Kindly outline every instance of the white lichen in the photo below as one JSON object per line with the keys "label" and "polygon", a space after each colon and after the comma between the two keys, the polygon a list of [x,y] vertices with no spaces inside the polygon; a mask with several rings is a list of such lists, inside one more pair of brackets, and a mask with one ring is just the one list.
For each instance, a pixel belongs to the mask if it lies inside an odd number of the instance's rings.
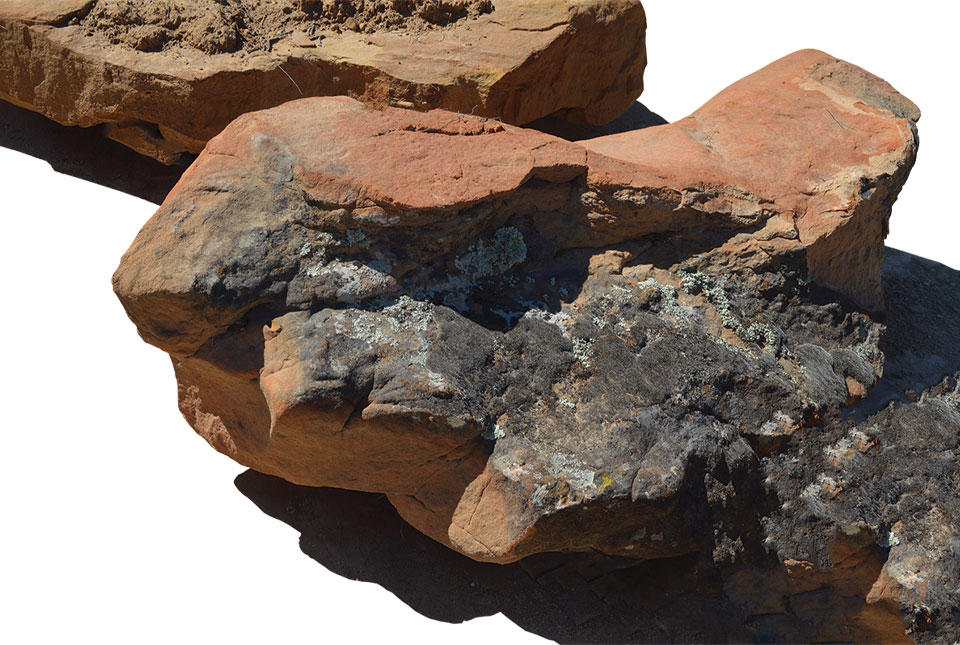
{"label": "white lichen", "polygon": [[823,482],[819,481],[816,483],[812,483],[805,487],[799,496],[806,504],[811,513],[818,517],[825,517],[828,511],[826,505],[821,497],[823,489]]}
{"label": "white lichen", "polygon": [[482,434],[483,438],[493,441],[500,439],[505,437],[505,432],[499,424],[495,424],[493,427]]}
{"label": "white lichen", "polygon": [[733,331],[746,342],[762,345],[764,349],[778,356],[782,353],[782,337],[769,324],[754,321],[746,326],[735,311],[725,288],[726,281],[725,277],[717,278],[698,272],[692,273],[680,271],[681,283],[685,291],[693,295],[702,294],[713,307],[722,326]]}
{"label": "white lichen", "polygon": [[523,318],[526,312],[518,311],[508,312],[498,308],[491,308],[490,311],[505,321],[505,327],[511,327],[513,320]]}
{"label": "white lichen", "polygon": [[[383,346],[398,347],[401,341],[408,346],[411,364],[425,365],[428,343],[426,333],[434,321],[432,305],[414,300],[408,296],[402,296],[390,304],[378,303],[370,305],[373,309],[353,309],[338,311],[333,314],[336,332],[344,336],[365,342],[373,348]],[[444,383],[445,379],[437,373],[436,378]]]}
{"label": "white lichen", "polygon": [[395,280],[389,273],[380,271],[370,265],[357,261],[346,261],[334,260],[327,263],[320,263],[307,269],[306,275],[331,284],[335,289],[337,300],[343,303],[357,303],[372,296],[389,293],[397,288],[397,284]]}
{"label": "white lichen", "polygon": [[772,419],[767,421],[761,425],[760,434],[770,436],[781,434],[783,430],[795,426],[794,420],[782,411],[777,411],[774,415]]}
{"label": "white lichen", "polygon": [[455,260],[456,267],[462,272],[469,275],[475,280],[480,278],[496,276],[523,262],[527,256],[527,249],[523,236],[519,230],[513,226],[499,228],[489,240],[480,240],[469,248],[466,254]]}
{"label": "white lichen", "polygon": [[689,316],[679,303],[677,292],[675,288],[669,285],[662,284],[652,277],[640,282],[637,286],[639,290],[643,290],[652,289],[656,295],[656,302],[659,307],[659,312],[673,319],[677,327],[684,328],[688,327],[690,323]]}
{"label": "white lichen", "polygon": [[570,336],[568,328],[572,319],[568,313],[562,311],[553,313],[540,308],[532,308],[525,312],[523,317],[540,320],[557,327],[565,337],[569,338]]}
{"label": "white lichen", "polygon": [[582,460],[572,454],[556,453],[551,456],[550,462],[546,468],[550,475],[558,479],[565,481],[574,489],[582,492],[595,487],[595,472],[584,464]]}
{"label": "white lichen", "polygon": [[364,246],[369,246],[372,242],[363,231],[358,229],[351,229],[346,231],[346,236],[347,242],[351,247]]}
{"label": "white lichen", "polygon": [[591,339],[578,338],[574,338],[572,342],[573,344],[573,352],[574,358],[582,363],[588,368],[590,365],[590,359],[593,355],[593,348],[595,341]]}

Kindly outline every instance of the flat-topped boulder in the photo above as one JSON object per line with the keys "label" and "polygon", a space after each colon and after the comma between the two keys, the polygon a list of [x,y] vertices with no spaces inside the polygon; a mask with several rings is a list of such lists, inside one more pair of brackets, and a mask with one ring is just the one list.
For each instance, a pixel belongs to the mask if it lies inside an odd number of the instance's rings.
{"label": "flat-topped boulder", "polygon": [[197,153],[236,116],[307,96],[347,95],[380,107],[396,105],[423,110],[441,108],[521,125],[545,117],[595,124],[609,122],[628,109],[641,92],[645,62],[645,16],[639,0],[367,0],[363,2],[163,0],[147,3],[124,0],[47,0],[32,2],[12,1],[0,6],[0,51],[6,70],[0,78],[0,98],[39,112],[64,125],[105,126],[107,136],[166,163],[185,152]]}

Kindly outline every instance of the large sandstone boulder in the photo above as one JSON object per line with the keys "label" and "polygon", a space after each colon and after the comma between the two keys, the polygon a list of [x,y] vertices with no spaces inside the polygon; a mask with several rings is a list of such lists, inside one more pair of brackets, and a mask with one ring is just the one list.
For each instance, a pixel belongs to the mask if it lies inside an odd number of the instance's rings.
{"label": "large sandstone boulder", "polygon": [[215,448],[248,466],[296,483],[385,493],[403,516],[421,531],[475,559],[506,563],[540,551],[594,550],[643,560],[715,548],[732,556],[763,529],[746,518],[765,495],[760,484],[764,458],[864,397],[882,370],[881,326],[870,312],[882,308],[880,272],[887,217],[916,156],[916,107],[880,79],[818,51],[800,51],[730,87],[683,122],[574,143],[493,120],[442,111],[374,110],[349,98],[311,98],[241,117],[214,139],[138,236],[114,277],[114,289],[145,340],[171,353],[185,417]]}
{"label": "large sandstone boulder", "polygon": [[108,136],[168,164],[184,152],[197,153],[236,116],[306,96],[348,95],[378,106],[399,105],[422,109],[441,108],[522,124],[547,116],[600,125],[623,113],[641,92],[645,61],[645,16],[639,0],[368,0],[329,2],[314,0],[157,0],[147,3],[130,0],[9,0],[0,6],[0,57],[4,61],[0,97],[67,125],[106,125]]}
{"label": "large sandstone boulder", "polygon": [[[588,552],[613,558],[605,567],[660,560],[690,563],[695,590],[708,584],[724,601],[701,601],[724,614],[729,633],[767,640],[935,640],[956,631],[960,405],[955,352],[928,338],[909,316],[934,311],[939,320],[956,321],[956,277],[892,256],[885,283],[895,308],[884,316],[883,242],[891,207],[916,158],[918,109],[884,81],[821,52],[803,50],[733,85],[684,121],[574,143],[491,119],[443,111],[377,110],[347,97],[306,99],[241,117],[211,142],[126,252],[113,286],[144,339],[172,355],[184,417],[213,447],[251,468],[299,484],[384,493],[403,518],[436,541],[479,561],[507,563],[545,552]],[[883,339],[884,319],[910,349]],[[909,384],[911,402],[885,404]],[[888,357],[895,374],[881,379]]]}

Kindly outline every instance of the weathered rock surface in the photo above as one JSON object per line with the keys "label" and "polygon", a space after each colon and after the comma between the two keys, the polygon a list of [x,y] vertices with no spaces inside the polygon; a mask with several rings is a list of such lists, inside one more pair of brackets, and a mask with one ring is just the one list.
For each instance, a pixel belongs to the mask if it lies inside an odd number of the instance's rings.
{"label": "weathered rock surface", "polygon": [[[435,620],[457,622],[500,612],[524,629],[559,642],[589,643],[700,642],[891,642],[952,643],[960,639],[960,613],[957,609],[957,535],[956,478],[957,459],[931,458],[942,445],[945,427],[960,433],[955,423],[928,422],[930,415],[942,416],[941,402],[956,410],[956,398],[941,377],[960,369],[960,348],[949,341],[960,336],[960,273],[937,263],[887,248],[883,279],[889,307],[883,344],[886,359],[884,377],[868,397],[872,400],[892,383],[917,388],[917,380],[943,382],[923,395],[904,397],[890,410],[833,428],[831,423],[800,431],[794,442],[805,436],[804,453],[785,446],[810,472],[802,475],[797,464],[772,472],[766,486],[779,492],[804,491],[824,473],[844,489],[816,504],[817,487],[798,499],[772,497],[756,506],[756,522],[767,516],[775,540],[789,535],[787,542],[761,542],[729,562],[700,552],[638,563],[597,553],[543,553],[506,565],[479,563],[458,555],[408,528],[382,496],[327,488],[300,487],[249,470],[236,479],[236,486],[265,512],[299,530],[301,550],[339,575],[379,583],[415,610]],[[910,524],[910,549],[904,549],[903,533],[878,531],[879,539],[868,539],[856,525],[862,514],[876,514],[870,521],[883,525]],[[802,557],[813,546],[840,542],[820,565]],[[828,529],[838,522],[848,528],[832,540]],[[875,436],[861,445],[857,432]],[[852,409],[856,417],[870,400]],[[922,548],[921,559],[907,555]],[[847,556],[851,544],[861,548]],[[808,508],[819,514],[811,521]]]}
{"label": "weathered rock surface", "polygon": [[[429,536],[477,560],[505,563],[544,551],[592,551],[639,561],[701,553],[725,571],[724,594],[754,618],[753,633],[802,633],[816,639],[899,638],[906,610],[915,632],[952,621],[956,576],[933,574],[957,564],[956,411],[953,380],[930,391],[923,403],[858,416],[857,407],[882,374],[882,242],[893,203],[916,155],[916,107],[880,79],[820,52],[800,51],[728,88],[683,121],[574,143],[493,120],[441,111],[374,110],[348,98],[307,99],[241,117],[211,142],[132,245],[114,277],[114,289],[145,340],[171,353],[185,417],[215,448],[248,466],[299,484],[385,493],[403,517]],[[803,632],[792,618],[816,610],[858,619]]]}
{"label": "weathered rock surface", "polygon": [[64,125],[108,125],[107,136],[168,164],[184,152],[196,153],[237,116],[304,96],[349,95],[379,106],[395,104],[423,109],[441,108],[522,124],[547,116],[594,124],[606,123],[625,111],[640,94],[645,63],[645,16],[639,0],[368,0],[362,3],[332,3],[303,0],[158,0],[149,4],[127,0],[15,0],[0,7],[0,55],[5,65],[0,80],[0,98],[39,112]]}
{"label": "weathered rock surface", "polygon": [[[757,502],[754,521],[764,522],[772,540],[750,545],[733,560],[714,559],[710,553],[694,553],[638,563],[597,553],[539,553],[507,566],[471,561],[409,530],[381,497],[328,488],[300,487],[250,470],[236,479],[237,487],[264,511],[299,530],[302,551],[339,575],[379,583],[421,614],[453,623],[500,612],[524,629],[559,642],[589,643],[700,642],[888,642],[955,643],[960,637],[958,535],[956,442],[960,431],[952,412],[958,410],[956,388],[960,351],[950,340],[960,337],[960,273],[937,263],[887,248],[883,277],[889,308],[883,344],[887,360],[884,376],[870,398],[890,382],[916,386],[918,363],[926,368],[922,378],[941,382],[922,395],[905,397],[882,413],[801,430],[780,455],[760,459],[769,475],[763,486],[775,494]],[[883,527],[871,536],[860,523]],[[866,401],[851,411],[858,417]],[[782,464],[788,454],[797,462]]]}

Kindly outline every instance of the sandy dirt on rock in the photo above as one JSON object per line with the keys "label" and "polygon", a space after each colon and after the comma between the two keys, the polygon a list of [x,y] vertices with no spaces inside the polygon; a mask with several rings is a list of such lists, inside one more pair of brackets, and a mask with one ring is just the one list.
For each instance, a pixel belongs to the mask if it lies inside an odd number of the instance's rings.
{"label": "sandy dirt on rock", "polygon": [[175,47],[192,47],[211,54],[245,51],[269,50],[275,42],[291,36],[306,46],[328,34],[349,31],[372,33],[380,31],[401,30],[414,33],[437,29],[494,11],[492,0],[158,0],[147,3],[136,0],[100,0],[86,16],[76,21],[92,36],[101,36],[111,43],[144,51],[159,51]]}

